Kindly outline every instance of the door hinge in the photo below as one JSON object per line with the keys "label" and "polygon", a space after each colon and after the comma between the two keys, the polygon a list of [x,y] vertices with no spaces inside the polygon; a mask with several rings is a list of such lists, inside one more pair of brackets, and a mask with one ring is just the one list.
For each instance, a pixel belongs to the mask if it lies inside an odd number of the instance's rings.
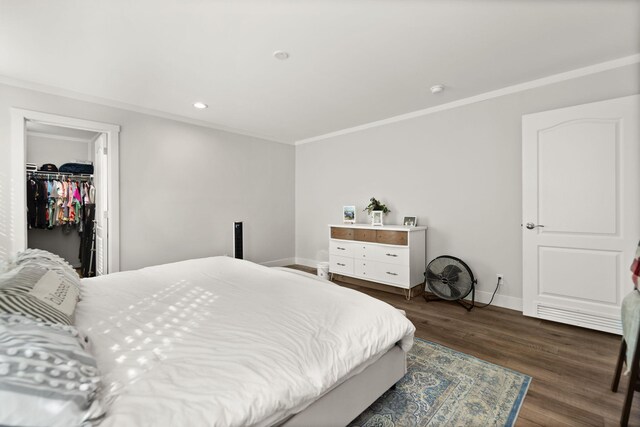
{"label": "door hinge", "polygon": [[108,154],[108,149],[105,145],[105,147],[103,147],[103,154],[106,155]]}

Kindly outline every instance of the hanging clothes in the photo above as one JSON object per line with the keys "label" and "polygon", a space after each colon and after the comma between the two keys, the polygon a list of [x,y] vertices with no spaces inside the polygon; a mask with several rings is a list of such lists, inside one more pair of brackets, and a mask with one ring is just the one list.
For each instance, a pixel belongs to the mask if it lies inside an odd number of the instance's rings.
{"label": "hanging clothes", "polygon": [[56,200],[55,197],[55,181],[49,180],[47,183],[48,196],[47,213],[47,217],[48,221],[47,226],[48,229],[53,229],[55,225],[55,204]]}
{"label": "hanging clothes", "polygon": [[82,268],[82,273],[83,277],[91,277],[95,276],[95,255],[94,240],[95,226],[94,222],[95,216],[95,204],[91,203],[88,203],[83,205],[83,230],[81,234],[80,257]]}
{"label": "hanging clothes", "polygon": [[74,201],[75,183],[69,180],[68,185],[69,185],[68,190],[67,205],[69,209],[68,223],[71,224],[75,224],[76,214]]}
{"label": "hanging clothes", "polygon": [[45,179],[35,176],[29,176],[26,182],[27,186],[27,223],[29,228],[52,229],[59,226],[65,226],[66,231],[76,228],[80,233],[84,226],[82,205],[95,202],[95,188],[91,182],[80,180],[74,177],[67,177],[64,181],[51,178]]}
{"label": "hanging clothes", "polygon": [[45,180],[37,180],[36,209],[36,228],[47,228],[47,223],[46,214],[47,210],[48,200],[47,184]]}
{"label": "hanging clothes", "polygon": [[38,184],[35,179],[32,178],[27,180],[27,221],[29,229],[35,228],[36,224],[36,203]]}
{"label": "hanging clothes", "polygon": [[82,186],[80,182],[76,182],[74,188],[73,200],[74,208],[75,213],[76,211],[75,220],[75,225],[79,226],[82,222],[81,221],[83,216],[82,207],[82,201],[81,190]]}
{"label": "hanging clothes", "polygon": [[26,183],[27,203],[27,223],[29,229],[39,228],[51,230],[60,226],[65,234],[75,230],[79,233],[80,243],[78,256],[81,262],[82,274],[86,277],[95,276],[95,228],[94,224],[95,214],[95,202],[96,190],[90,178],[89,179],[72,176],[56,177],[32,172],[27,175]]}
{"label": "hanging clothes", "polygon": [[55,201],[54,205],[55,207],[55,211],[54,226],[59,225],[62,221],[62,214],[63,216],[62,207],[62,199],[63,189],[62,182],[56,179],[53,183],[55,188],[54,193],[54,197]]}
{"label": "hanging clothes", "polygon": [[63,181],[63,192],[62,201],[61,199],[62,205],[63,217],[61,223],[66,224],[69,220],[69,206],[68,202],[69,186],[69,182],[67,181]]}

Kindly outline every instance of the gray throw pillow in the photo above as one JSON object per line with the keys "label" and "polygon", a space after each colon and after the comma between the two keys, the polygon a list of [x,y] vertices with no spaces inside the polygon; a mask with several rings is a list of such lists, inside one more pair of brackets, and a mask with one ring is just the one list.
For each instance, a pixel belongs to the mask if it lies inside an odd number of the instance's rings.
{"label": "gray throw pillow", "polygon": [[81,289],[81,280],[75,269],[65,260],[59,256],[47,251],[39,249],[27,249],[17,254],[15,262],[15,266],[24,266],[29,265],[42,267],[48,269],[46,270],[54,271],[63,277],[65,281],[71,284],[77,288],[79,293]]}
{"label": "gray throw pillow", "polygon": [[74,327],[43,322],[24,316],[0,314],[0,400],[2,407],[0,414],[0,426],[74,426],[87,425],[103,416],[104,411],[97,397],[101,387],[101,381],[95,360],[82,346],[78,332]]}
{"label": "gray throw pillow", "polygon": [[15,314],[29,314],[42,321],[72,325],[76,304],[79,298],[78,289],[64,277],[53,271],[37,265],[25,264],[0,275],[0,313]]}

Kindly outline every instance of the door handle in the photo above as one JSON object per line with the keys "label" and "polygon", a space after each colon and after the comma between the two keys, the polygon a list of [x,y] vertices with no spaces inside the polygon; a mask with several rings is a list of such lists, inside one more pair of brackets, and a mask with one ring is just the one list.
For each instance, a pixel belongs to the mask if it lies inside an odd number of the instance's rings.
{"label": "door handle", "polygon": [[525,225],[527,229],[531,230],[538,227],[542,228],[545,226],[543,225],[537,225],[530,222],[529,222]]}
{"label": "door handle", "polygon": [[386,253],[386,256],[395,257],[399,256],[396,254]]}

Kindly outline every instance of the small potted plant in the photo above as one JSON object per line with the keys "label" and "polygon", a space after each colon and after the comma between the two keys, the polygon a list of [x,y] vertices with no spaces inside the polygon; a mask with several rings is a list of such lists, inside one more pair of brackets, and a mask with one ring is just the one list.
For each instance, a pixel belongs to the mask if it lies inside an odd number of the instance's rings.
{"label": "small potted plant", "polygon": [[382,217],[390,212],[391,212],[386,206],[386,205],[377,200],[375,197],[372,197],[368,206],[364,210],[370,215],[372,215],[372,225],[382,225]]}

